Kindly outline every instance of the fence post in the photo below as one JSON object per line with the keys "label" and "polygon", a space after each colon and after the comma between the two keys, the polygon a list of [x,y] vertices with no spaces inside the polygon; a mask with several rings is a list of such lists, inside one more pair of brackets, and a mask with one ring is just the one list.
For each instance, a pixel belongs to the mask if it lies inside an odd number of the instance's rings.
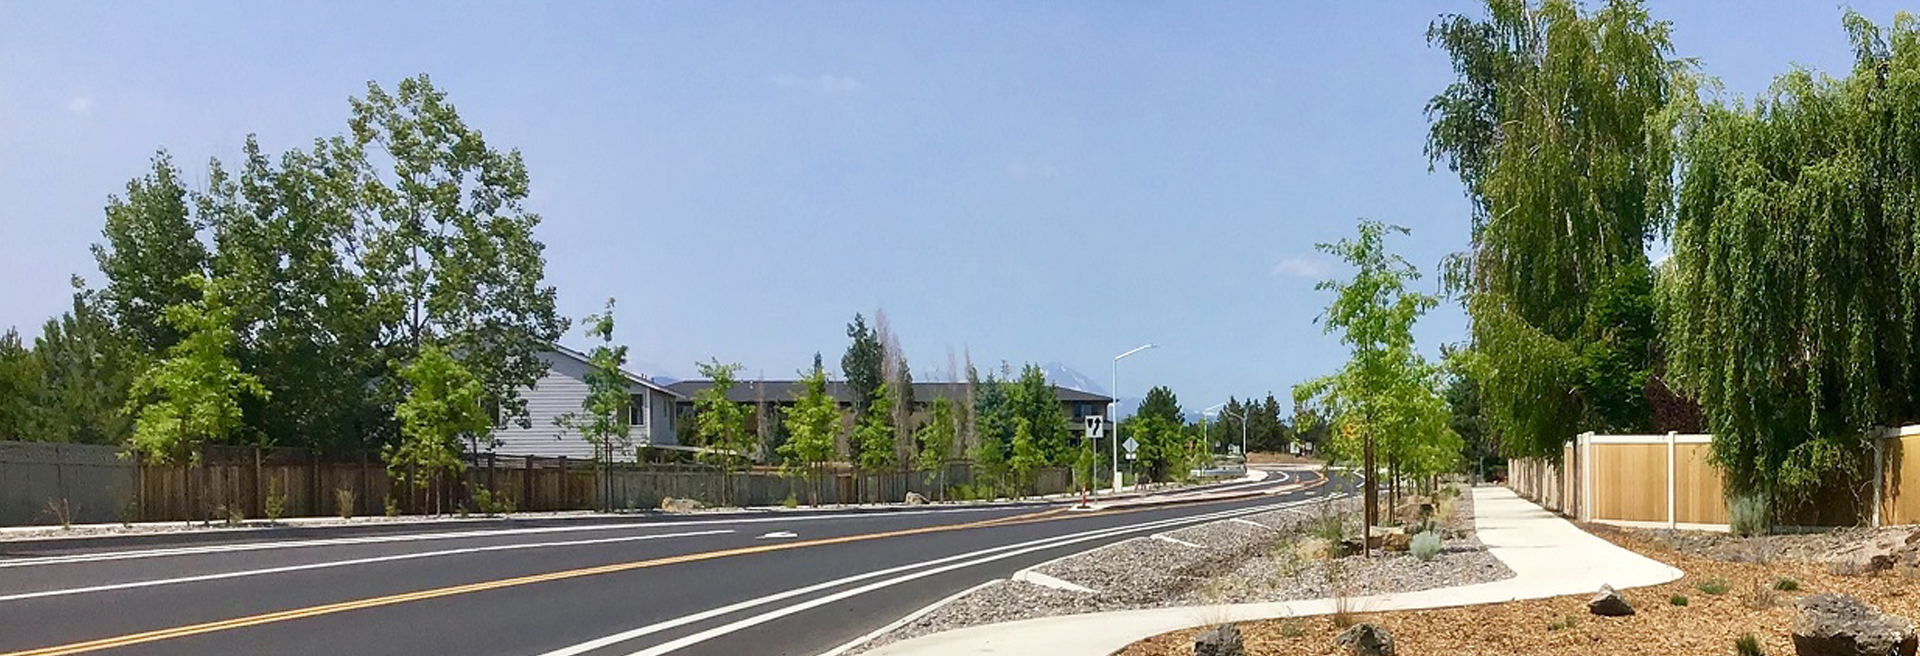
{"label": "fence post", "polygon": [[1882,520],[1883,492],[1886,474],[1884,460],[1884,444],[1893,429],[1888,429],[1883,431],[1873,439],[1873,460],[1874,470],[1871,479],[1873,487],[1871,521],[1873,527],[1878,528],[1882,526]]}
{"label": "fence post", "polygon": [[1592,521],[1593,517],[1591,507],[1594,492],[1592,482],[1592,446],[1594,433],[1590,431],[1581,434],[1578,458],[1579,462],[1579,474],[1578,497],[1575,501],[1576,516],[1585,521]]}
{"label": "fence post", "polygon": [[1677,431],[1669,431],[1667,435],[1667,463],[1666,490],[1668,529],[1677,529],[1676,497],[1677,483],[1677,464],[1676,460],[1677,450],[1676,443]]}

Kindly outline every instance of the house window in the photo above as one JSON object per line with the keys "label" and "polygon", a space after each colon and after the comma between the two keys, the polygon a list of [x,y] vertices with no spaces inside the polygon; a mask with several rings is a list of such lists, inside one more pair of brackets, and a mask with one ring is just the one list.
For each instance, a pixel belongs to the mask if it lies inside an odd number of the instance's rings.
{"label": "house window", "polygon": [[507,418],[503,408],[497,400],[489,398],[483,401],[483,409],[491,419],[493,428],[505,428],[507,424]]}
{"label": "house window", "polygon": [[645,424],[646,412],[646,399],[644,394],[632,394],[629,399],[627,423],[634,426],[641,426]]}

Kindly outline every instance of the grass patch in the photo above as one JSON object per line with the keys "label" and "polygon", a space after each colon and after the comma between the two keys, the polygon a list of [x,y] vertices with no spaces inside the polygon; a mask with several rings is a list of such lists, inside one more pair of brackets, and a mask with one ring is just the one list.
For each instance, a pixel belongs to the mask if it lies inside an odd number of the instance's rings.
{"label": "grass patch", "polygon": [[1765,652],[1756,636],[1751,633],[1745,633],[1735,640],[1735,651],[1740,656],[1764,656]]}
{"label": "grass patch", "polygon": [[1773,586],[1774,590],[1786,592],[1798,591],[1802,587],[1796,579],[1783,577],[1776,580]]}
{"label": "grass patch", "polygon": [[1573,628],[1577,624],[1577,620],[1572,616],[1564,616],[1566,617],[1549,622],[1546,630],[1555,632]]}
{"label": "grass patch", "polygon": [[1670,605],[1682,607],[1689,605],[1689,599],[1684,595],[1675,594],[1670,597],[1669,600]]}
{"label": "grass patch", "polygon": [[1727,594],[1731,589],[1731,585],[1723,579],[1719,578],[1712,578],[1695,584],[1696,589],[1705,594],[1717,596]]}

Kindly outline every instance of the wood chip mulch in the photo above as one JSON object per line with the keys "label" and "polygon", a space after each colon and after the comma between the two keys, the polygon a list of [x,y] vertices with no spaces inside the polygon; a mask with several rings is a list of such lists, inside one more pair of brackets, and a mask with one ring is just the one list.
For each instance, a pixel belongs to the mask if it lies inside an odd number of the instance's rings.
{"label": "wood chip mulch", "polygon": [[[1458,608],[1361,614],[1355,619],[1388,627],[1400,654],[1458,656],[1650,654],[1692,655],[1735,654],[1734,641],[1747,632],[1757,636],[1767,654],[1794,654],[1790,634],[1794,598],[1828,592],[1851,594],[1891,614],[1920,620],[1920,577],[1912,570],[1868,576],[1843,576],[1830,573],[1823,564],[1802,562],[1745,563],[1720,561],[1680,552],[1638,530],[1583,524],[1582,528],[1618,545],[1682,569],[1687,576],[1667,584],[1621,592],[1638,612],[1630,617],[1612,618],[1590,615],[1585,606],[1589,594]],[[1346,656],[1333,640],[1341,630],[1329,616],[1240,623],[1249,655]],[[1155,636],[1116,652],[1121,656],[1188,656],[1199,628]],[[1723,581],[1730,590],[1718,596],[1701,590],[1700,585]],[[1790,577],[1800,585],[1795,591],[1774,591],[1777,580]],[[1677,594],[1687,597],[1686,606],[1673,605],[1669,599]]]}

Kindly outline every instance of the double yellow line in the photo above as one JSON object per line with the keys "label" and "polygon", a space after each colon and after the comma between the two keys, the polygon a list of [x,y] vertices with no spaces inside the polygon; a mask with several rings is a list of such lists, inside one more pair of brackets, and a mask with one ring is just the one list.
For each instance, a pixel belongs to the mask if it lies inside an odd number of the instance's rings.
{"label": "double yellow line", "polygon": [[[0,656],[62,656],[135,645],[254,626],[498,589],[721,558],[819,546],[976,528],[1068,519],[1087,515],[1065,515],[1064,507],[1049,510],[982,521],[934,526],[719,550],[495,580],[294,609],[14,652],[0,653]],[[1148,507],[1103,512],[1108,515],[1142,511]]]}

